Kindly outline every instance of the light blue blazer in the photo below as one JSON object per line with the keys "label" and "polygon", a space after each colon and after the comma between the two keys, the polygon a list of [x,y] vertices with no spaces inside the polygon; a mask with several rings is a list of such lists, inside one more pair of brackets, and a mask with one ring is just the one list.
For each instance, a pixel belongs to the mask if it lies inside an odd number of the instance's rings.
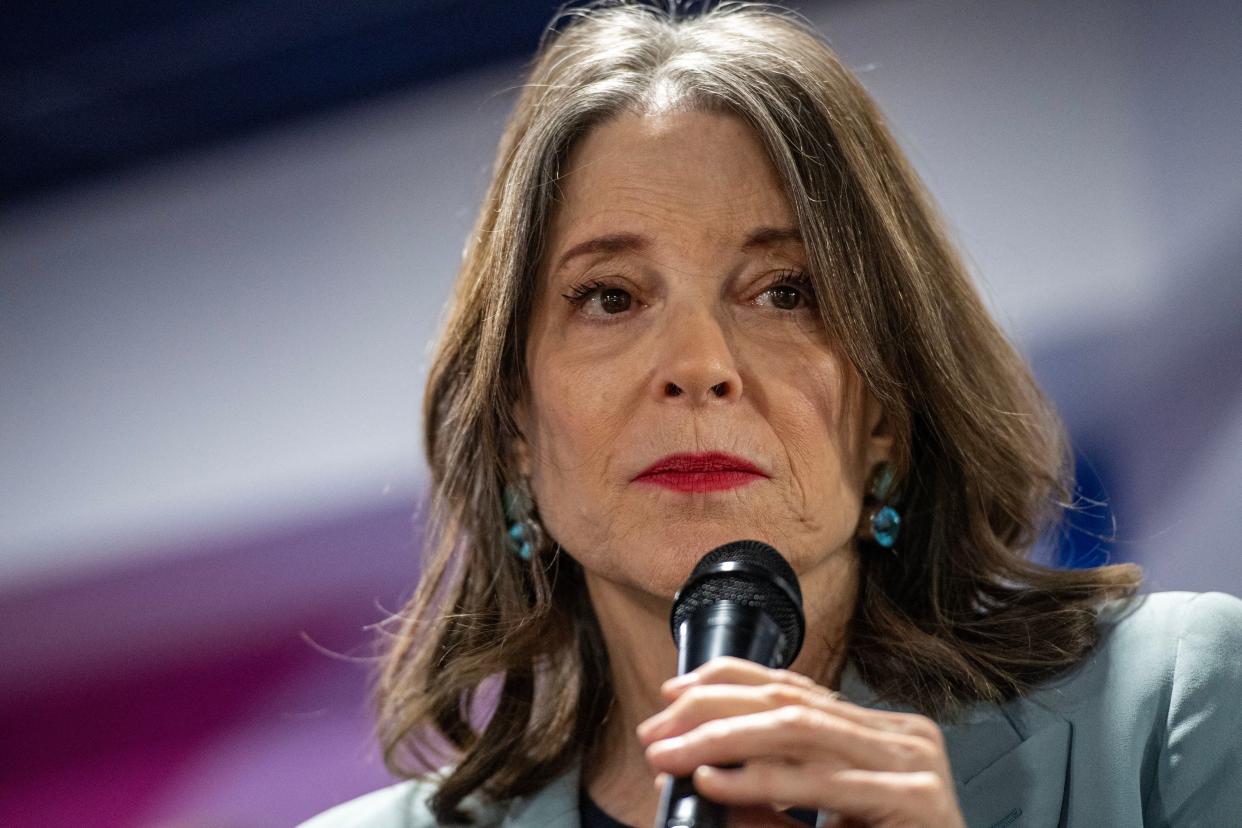
{"label": "light blue blazer", "polygon": [[[1129,605],[1113,604],[1101,615],[1102,644],[1075,670],[1027,695],[1002,705],[984,704],[973,707],[956,723],[943,726],[960,806],[970,828],[1095,828],[1119,826],[1242,826],[1242,601],[1224,593],[1153,593]],[[303,824],[302,828],[421,828],[437,824],[424,803],[435,783],[416,779],[396,784],[333,808]],[[463,804],[478,817],[478,824],[511,828],[578,827],[579,772],[576,766],[533,796],[497,805],[469,799]],[[840,689],[849,700],[870,708],[901,709],[880,702],[847,662]]]}

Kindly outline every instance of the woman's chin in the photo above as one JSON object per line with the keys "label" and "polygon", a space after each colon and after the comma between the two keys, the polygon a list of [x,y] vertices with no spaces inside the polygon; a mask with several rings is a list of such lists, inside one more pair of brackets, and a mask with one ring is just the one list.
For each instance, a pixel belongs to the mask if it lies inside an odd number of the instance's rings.
{"label": "woman's chin", "polygon": [[759,540],[772,544],[761,533],[748,529],[713,526],[674,527],[654,537],[649,535],[635,539],[610,560],[615,572],[617,560],[624,562],[622,568],[616,575],[653,593],[671,598],[683,585],[698,562],[709,552],[727,543],[742,540]]}
{"label": "woman's chin", "polygon": [[662,531],[642,533],[620,547],[614,546],[614,553],[592,566],[592,560],[582,561],[589,570],[601,566],[612,580],[622,580],[656,594],[671,597],[682,587],[697,563],[709,552],[723,545],[740,540],[757,540],[768,544],[785,557],[799,577],[849,551],[848,532],[838,539],[778,537],[752,525],[745,526],[718,525],[678,525]]}

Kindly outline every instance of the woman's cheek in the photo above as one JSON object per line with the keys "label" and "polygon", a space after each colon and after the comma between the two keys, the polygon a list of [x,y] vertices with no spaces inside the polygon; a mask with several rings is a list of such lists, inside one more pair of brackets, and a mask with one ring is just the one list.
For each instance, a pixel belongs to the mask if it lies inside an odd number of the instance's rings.
{"label": "woman's cheek", "polygon": [[619,424],[626,422],[627,411],[623,391],[626,381],[620,371],[608,363],[584,364],[580,361],[564,360],[552,365],[541,377],[534,379],[537,404],[535,408],[542,451],[537,455],[546,467],[547,482],[556,485],[561,495],[595,487],[606,472],[607,453],[618,437]]}
{"label": "woman's cheek", "polygon": [[770,422],[789,459],[799,502],[794,507],[815,512],[824,507],[824,501],[834,503],[849,492],[853,456],[858,447],[852,446],[854,416],[847,409],[847,393],[840,365],[834,357],[818,349],[813,352],[804,352],[786,362],[779,385],[773,385],[769,394],[772,403],[769,412]]}

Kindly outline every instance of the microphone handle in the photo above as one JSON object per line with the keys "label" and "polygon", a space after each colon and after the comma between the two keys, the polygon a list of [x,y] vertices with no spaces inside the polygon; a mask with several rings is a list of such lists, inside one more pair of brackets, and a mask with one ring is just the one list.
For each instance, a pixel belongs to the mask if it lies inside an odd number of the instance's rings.
{"label": "microphone handle", "polygon": [[662,793],[657,828],[726,828],[728,809],[723,805],[698,794],[695,790],[690,777],[679,777],[667,779]]}
{"label": "microphone handle", "polygon": [[[769,615],[758,608],[730,601],[718,601],[703,607],[682,622],[678,630],[678,675],[690,672],[712,658],[725,655],[742,658],[769,666],[776,666],[774,660],[784,644],[782,632]],[[655,828],[726,828],[728,808],[697,793],[689,776],[668,779],[663,790]]]}
{"label": "microphone handle", "polygon": [[713,658],[720,656],[732,656],[758,663],[768,667],[786,667],[788,664],[778,663],[788,650],[784,634],[768,613],[757,607],[726,600],[721,600],[700,608],[682,621],[678,629],[678,675],[685,675]]}

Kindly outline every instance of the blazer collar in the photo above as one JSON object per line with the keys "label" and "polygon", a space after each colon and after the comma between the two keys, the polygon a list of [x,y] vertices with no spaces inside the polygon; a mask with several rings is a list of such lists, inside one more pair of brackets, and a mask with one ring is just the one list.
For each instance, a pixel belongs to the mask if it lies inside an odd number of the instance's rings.
{"label": "blazer collar", "polygon": [[[1054,712],[1027,699],[1020,698],[1001,705],[983,703],[970,707],[951,722],[941,723],[960,807],[968,825],[990,828],[1057,825],[1061,819],[1072,731],[1070,722]],[[848,661],[842,675],[841,691],[846,699],[861,706],[910,713],[912,708],[884,701],[863,681],[853,661]]]}
{"label": "blazer collar", "polygon": [[501,825],[505,828],[546,828],[551,825],[560,828],[580,828],[579,797],[580,775],[580,765],[576,760],[567,771],[537,792],[529,796],[516,799],[508,810]]}

